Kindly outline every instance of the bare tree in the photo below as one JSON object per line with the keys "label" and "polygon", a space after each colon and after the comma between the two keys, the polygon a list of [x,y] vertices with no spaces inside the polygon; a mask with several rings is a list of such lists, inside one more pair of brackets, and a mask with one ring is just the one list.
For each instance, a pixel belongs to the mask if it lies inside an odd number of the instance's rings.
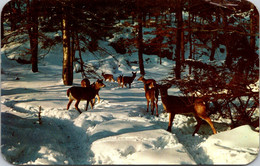
{"label": "bare tree", "polygon": [[62,76],[64,85],[72,85],[73,83],[73,55],[71,54],[70,39],[69,17],[68,14],[69,9],[68,8],[68,4],[64,3],[62,3],[62,33],[63,51],[63,67]]}

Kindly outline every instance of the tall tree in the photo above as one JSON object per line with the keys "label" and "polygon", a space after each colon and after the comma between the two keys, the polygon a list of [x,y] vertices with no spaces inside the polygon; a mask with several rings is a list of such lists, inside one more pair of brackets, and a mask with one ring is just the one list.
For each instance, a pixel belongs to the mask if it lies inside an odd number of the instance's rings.
{"label": "tall tree", "polygon": [[175,73],[176,79],[180,79],[181,77],[181,59],[180,55],[181,57],[182,34],[182,26],[183,22],[182,15],[182,1],[180,0],[175,1],[177,2],[176,15],[177,25],[176,48],[175,55],[176,65],[174,71],[175,69]]}
{"label": "tall tree", "polygon": [[63,52],[63,67],[62,76],[64,85],[72,85],[73,83],[73,57],[71,53],[70,40],[70,26],[68,13],[69,9],[68,3],[64,2],[62,4],[62,34]]}
{"label": "tall tree", "polygon": [[27,0],[27,27],[30,43],[31,50],[30,48],[31,53],[31,57],[32,71],[34,72],[38,72],[38,0],[32,0],[32,2],[29,1],[31,0]]}
{"label": "tall tree", "polygon": [[140,6],[141,4],[140,5],[140,0],[137,0],[138,14],[138,55],[139,63],[140,73],[141,75],[145,75],[143,60],[143,16],[144,18],[143,13]]}

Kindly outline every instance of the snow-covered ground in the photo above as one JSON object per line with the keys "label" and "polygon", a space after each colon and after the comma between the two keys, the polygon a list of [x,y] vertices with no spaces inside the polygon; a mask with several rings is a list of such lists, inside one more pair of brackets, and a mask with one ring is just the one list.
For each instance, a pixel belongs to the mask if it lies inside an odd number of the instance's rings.
{"label": "snow-covered ground", "polygon": [[[181,115],[176,115],[172,129],[172,133],[166,131],[168,123],[168,114],[164,113],[160,98],[159,99],[159,118],[146,112],[146,101],[142,82],[136,80],[141,76],[138,72],[131,88],[119,88],[117,82],[105,82],[106,87],[100,90],[101,103],[96,103],[95,108],[84,111],[86,101],[80,102],[79,107],[84,113],[80,114],[75,110],[74,101],[69,110],[66,110],[68,99],[65,91],[71,86],[64,86],[61,78],[62,66],[62,48],[57,45],[39,64],[39,73],[32,73],[29,65],[22,65],[8,59],[4,52],[11,48],[6,47],[2,49],[1,59],[2,63],[1,86],[1,152],[4,159],[13,164],[37,164],[54,165],[109,164],[248,164],[257,157],[259,148],[259,133],[254,131],[248,126],[243,126],[231,130],[228,126],[229,121],[224,119],[213,120],[216,129],[219,133],[214,136],[208,124],[203,124],[198,134],[191,136],[195,128],[196,123],[194,118]],[[134,63],[126,63],[138,60],[136,53],[129,57],[117,54],[109,47],[111,53],[120,61],[116,62],[111,56],[93,56],[89,53],[86,61],[93,66],[98,68],[97,73],[101,74],[101,72],[112,73],[116,77],[122,74],[130,76],[132,71],[139,71],[138,65]],[[157,82],[166,78],[172,70],[173,62],[166,59],[162,59],[162,65],[157,63],[157,57],[144,55],[146,73],[145,78],[154,78]],[[80,86],[81,73],[74,73],[74,86]],[[169,90],[170,94],[180,95],[179,89],[173,87]],[[38,124],[38,114],[40,105],[41,109],[42,124]],[[92,77],[91,83],[95,81]]]}

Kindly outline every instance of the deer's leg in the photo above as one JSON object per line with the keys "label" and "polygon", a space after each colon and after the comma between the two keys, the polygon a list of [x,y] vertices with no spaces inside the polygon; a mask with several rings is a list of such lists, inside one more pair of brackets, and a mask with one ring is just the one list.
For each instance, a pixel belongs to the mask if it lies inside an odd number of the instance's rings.
{"label": "deer's leg", "polygon": [[93,100],[90,100],[91,109],[93,109],[94,105]]}
{"label": "deer's leg", "polygon": [[131,88],[131,83],[129,83],[129,88]]}
{"label": "deer's leg", "polygon": [[158,102],[157,98],[155,102],[156,112],[156,116],[158,117],[159,116],[158,111]]}
{"label": "deer's leg", "polygon": [[147,99],[147,113],[149,110],[149,99]]}
{"label": "deer's leg", "polygon": [[192,136],[196,135],[194,134],[197,133],[202,123],[202,119],[197,116],[195,116],[195,118],[197,122],[197,123],[196,127],[192,135]]}
{"label": "deer's leg", "polygon": [[80,100],[76,100],[75,107],[77,111],[81,114],[82,113],[78,107]]}
{"label": "deer's leg", "polygon": [[206,121],[210,126],[214,134],[216,134],[217,133],[211,120],[207,115],[206,112],[202,112],[197,115],[197,116]]}
{"label": "deer's leg", "polygon": [[87,100],[85,107],[85,111],[89,110],[88,109],[88,102]]}
{"label": "deer's leg", "polygon": [[154,112],[154,100],[151,100],[151,113],[153,116]]}
{"label": "deer's leg", "polygon": [[69,98],[69,101],[67,105],[67,110],[68,110],[73,100],[74,99]]}
{"label": "deer's leg", "polygon": [[91,101],[90,99],[91,108],[93,109],[93,108],[95,104],[95,99],[94,97]]}
{"label": "deer's leg", "polygon": [[89,105],[89,101],[87,100],[86,104],[85,111],[87,111]]}
{"label": "deer's leg", "polygon": [[209,124],[214,134],[216,134],[217,133],[211,120],[208,116],[204,117],[200,117],[203,119]]}
{"label": "deer's leg", "polygon": [[93,107],[95,103],[95,98],[96,96],[91,100],[89,101],[92,101]]}
{"label": "deer's leg", "polygon": [[173,121],[175,114],[171,113],[170,113],[168,126],[167,131],[171,132],[171,129]]}
{"label": "deer's leg", "polygon": [[98,99],[98,103],[100,103],[100,98],[98,93],[96,96]]}

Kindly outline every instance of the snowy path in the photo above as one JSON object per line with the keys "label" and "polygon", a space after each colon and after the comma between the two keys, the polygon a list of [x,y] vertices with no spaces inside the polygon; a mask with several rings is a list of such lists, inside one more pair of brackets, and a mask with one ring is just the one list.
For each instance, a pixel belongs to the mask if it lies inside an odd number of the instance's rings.
{"label": "snowy path", "polygon": [[[194,132],[195,118],[180,115],[176,115],[172,129],[172,134],[166,131],[168,123],[168,114],[164,113],[159,97],[159,117],[154,116],[146,112],[146,101],[142,82],[137,81],[138,76],[134,81],[131,89],[127,88],[118,88],[116,83],[104,82],[107,86],[100,91],[101,103],[97,103],[92,111],[89,107],[88,112],[84,111],[86,101],[80,102],[79,107],[84,112],[80,114],[74,109],[74,101],[69,110],[66,110],[68,99],[66,95],[66,90],[71,86],[64,86],[60,78],[61,68],[42,66],[40,66],[40,73],[30,73],[28,67],[18,65],[14,69],[7,59],[2,58],[7,67],[2,75],[1,94],[1,126],[2,130],[1,141],[2,145],[1,150],[4,158],[14,164],[31,164],[60,165],[67,164],[71,165],[90,164],[207,164],[246,164],[254,160],[258,154],[259,140],[259,133],[251,130],[249,126],[243,126],[237,129],[229,130],[227,121],[214,121],[214,125],[219,134],[213,136],[210,127],[206,124],[201,126],[199,134],[193,137],[190,135]],[[38,124],[38,114],[39,106],[42,106],[42,125]],[[80,81],[80,74],[76,74],[74,81],[74,85],[79,85]],[[178,89],[172,88],[170,93],[178,93]],[[168,62],[162,69],[167,70]],[[244,141],[241,141],[235,137],[244,138]]]}
{"label": "snowy path", "polygon": [[[100,91],[101,103],[96,103],[95,108],[83,113],[79,115],[75,109],[73,103],[69,111],[65,110],[68,100],[66,96],[66,91],[69,86],[63,86],[61,82],[56,80],[42,82],[38,79],[28,82],[24,82],[23,79],[17,80],[4,81],[2,84],[2,116],[3,136],[2,143],[9,142],[1,149],[13,155],[7,156],[9,160],[13,160],[12,157],[19,156],[14,160],[17,164],[21,163],[34,164],[137,164],[195,164],[195,163],[182,144],[179,143],[176,136],[166,131],[167,122],[157,123],[159,118],[146,113],[146,100],[144,96],[143,84],[140,82],[133,82],[133,88],[118,88],[116,83],[105,82],[108,86]],[[38,109],[40,104],[42,108],[42,125],[37,124]],[[86,102],[84,101],[79,106],[83,111]],[[20,146],[13,148],[17,142]],[[163,127],[157,124],[163,124]],[[162,111],[161,106],[159,110]]]}

